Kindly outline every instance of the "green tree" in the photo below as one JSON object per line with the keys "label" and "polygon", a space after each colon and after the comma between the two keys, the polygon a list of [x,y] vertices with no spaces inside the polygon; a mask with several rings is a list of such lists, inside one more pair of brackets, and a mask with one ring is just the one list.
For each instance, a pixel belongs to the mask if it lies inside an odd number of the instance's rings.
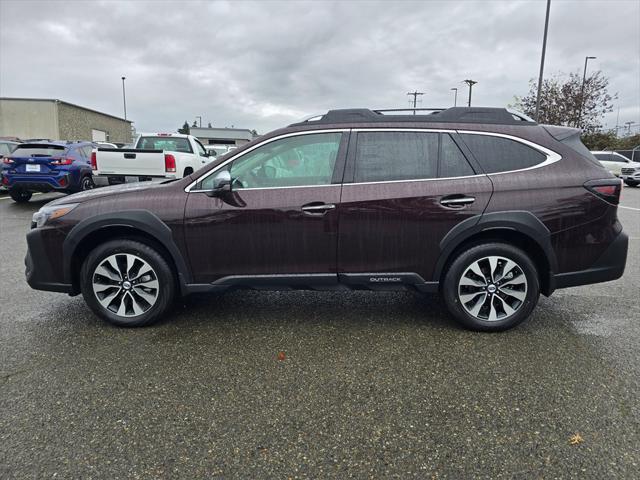
{"label": "green tree", "polygon": [[190,127],[186,119],[182,127],[178,129],[178,133],[184,134],[188,135],[190,132]]}
{"label": "green tree", "polygon": [[[570,73],[568,77],[558,74],[543,81],[540,99],[539,123],[569,126],[580,128],[586,133],[601,131],[603,115],[613,110],[612,101],[617,98],[617,94],[610,95],[607,88],[610,81],[600,71],[596,71],[586,78],[584,84],[584,90],[582,84],[582,76],[576,73]],[[529,93],[523,97],[516,97],[516,107],[528,115],[535,117],[537,86],[535,79],[531,79]]]}
{"label": "green tree", "polygon": [[590,150],[610,150],[615,148],[618,140],[616,136],[614,131],[609,131],[605,132],[597,132],[582,134],[581,139],[585,146]]}
{"label": "green tree", "polygon": [[208,128],[213,128],[211,122],[208,123]]}

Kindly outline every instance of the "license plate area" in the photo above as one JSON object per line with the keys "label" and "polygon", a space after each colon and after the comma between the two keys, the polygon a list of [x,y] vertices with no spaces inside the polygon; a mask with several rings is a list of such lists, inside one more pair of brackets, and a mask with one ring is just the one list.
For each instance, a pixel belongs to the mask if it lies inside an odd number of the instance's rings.
{"label": "license plate area", "polygon": [[26,172],[40,172],[40,165],[36,164],[27,164],[26,167]]}

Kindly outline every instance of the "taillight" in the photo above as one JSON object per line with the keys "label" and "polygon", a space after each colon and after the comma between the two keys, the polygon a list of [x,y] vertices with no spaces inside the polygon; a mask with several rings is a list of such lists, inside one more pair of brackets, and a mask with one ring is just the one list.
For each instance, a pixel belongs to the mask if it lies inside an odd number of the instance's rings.
{"label": "taillight", "polygon": [[90,159],[91,166],[92,170],[97,170],[97,159],[96,152],[94,151],[92,151]]}
{"label": "taillight", "polygon": [[51,165],[69,165],[73,163],[73,159],[71,158],[57,158],[49,163],[51,163]]}
{"label": "taillight", "polygon": [[616,205],[619,203],[622,187],[622,180],[618,179],[608,179],[604,180],[592,180],[585,183],[584,187],[589,191],[600,198],[608,202]]}
{"label": "taillight", "polygon": [[165,161],[165,171],[168,172],[176,172],[176,164],[175,157],[171,154],[166,154],[164,155]]}
{"label": "taillight", "polygon": [[9,184],[9,181],[7,177],[3,176],[2,179],[2,184],[6,186],[10,185]]}
{"label": "taillight", "polygon": [[6,156],[3,160],[3,163],[8,165],[16,163],[11,158],[7,157]]}

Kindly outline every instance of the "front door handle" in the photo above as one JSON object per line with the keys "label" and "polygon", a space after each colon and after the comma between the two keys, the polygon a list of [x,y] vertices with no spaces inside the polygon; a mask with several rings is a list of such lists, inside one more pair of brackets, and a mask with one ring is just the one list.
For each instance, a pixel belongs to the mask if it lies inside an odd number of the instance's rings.
{"label": "front door handle", "polygon": [[462,208],[467,205],[469,205],[475,202],[475,197],[468,196],[457,194],[455,195],[451,195],[443,197],[440,201],[440,204],[446,207],[453,208]]}
{"label": "front door handle", "polygon": [[302,212],[306,215],[313,216],[324,216],[327,212],[336,208],[336,204],[326,204],[318,202],[314,202],[301,207]]}

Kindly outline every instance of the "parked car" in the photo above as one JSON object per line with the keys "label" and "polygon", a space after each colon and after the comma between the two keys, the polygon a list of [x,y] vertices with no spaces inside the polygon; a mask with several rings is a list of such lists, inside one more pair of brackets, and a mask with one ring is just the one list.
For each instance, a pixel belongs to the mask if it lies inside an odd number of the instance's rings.
{"label": "parked car", "polygon": [[428,115],[388,115],[372,110],[340,110],[266,134],[181,180],[98,189],[51,202],[35,213],[29,234],[26,279],[33,288],[81,295],[96,314],[117,325],[138,326],[153,323],[167,312],[174,296],[198,292],[220,292],[234,288],[412,290],[441,293],[451,314],[464,325],[475,330],[501,331],[519,324],[532,314],[540,293],[551,295],[555,289],[618,279],[625,269],[628,240],[616,215],[622,183],[601,166],[581,142],[579,129],[541,125],[501,109],[456,107]]}
{"label": "parked car", "polygon": [[91,155],[91,161],[94,172],[94,180],[97,186],[113,185],[131,182],[182,178],[189,175],[211,160],[210,156],[200,142],[194,137],[190,135],[167,133],[154,133],[150,134],[141,134],[138,138],[134,149],[120,148],[104,148],[100,147]]}
{"label": "parked car", "polygon": [[41,142],[22,143],[8,156],[3,158],[2,171],[2,184],[7,188],[12,199],[17,202],[28,202],[34,192],[47,192],[56,191],[70,193],[92,189],[94,186],[89,158],[93,147],[91,142],[79,142],[47,141]]}
{"label": "parked car", "polygon": [[[20,142],[10,140],[0,139],[0,166],[2,163],[2,159],[6,156],[10,155]],[[0,167],[0,191],[7,191],[6,187],[1,183],[2,171]]]}
{"label": "parked car", "polygon": [[110,148],[115,149],[119,148],[118,145],[117,145],[113,143],[98,141],[94,142],[93,141],[95,149],[96,148]]}
{"label": "parked car", "polygon": [[598,161],[607,169],[613,174],[619,177],[621,175],[621,171],[622,167],[628,166],[628,164],[632,163],[630,159],[618,153],[610,151],[593,151],[591,152]]}

